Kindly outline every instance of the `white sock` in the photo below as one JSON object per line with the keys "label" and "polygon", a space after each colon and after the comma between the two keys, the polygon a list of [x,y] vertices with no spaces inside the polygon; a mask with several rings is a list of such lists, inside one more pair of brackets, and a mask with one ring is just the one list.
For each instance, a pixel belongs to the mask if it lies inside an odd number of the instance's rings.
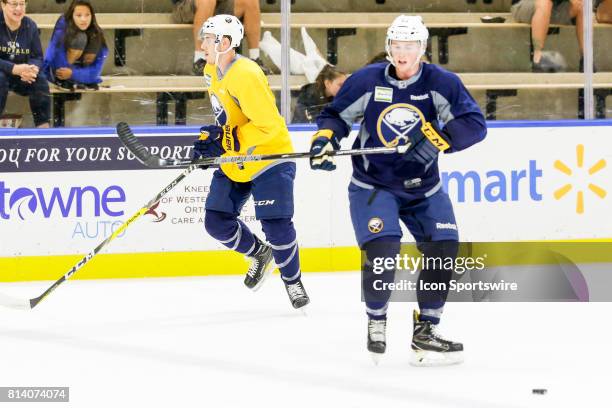
{"label": "white sock", "polygon": [[260,50],[259,48],[255,48],[253,49],[249,49],[249,58],[253,60],[258,59],[260,56]]}
{"label": "white sock", "polygon": [[204,51],[195,51],[194,54],[194,60],[192,61],[196,62],[200,59],[201,59],[205,60],[205,56]]}

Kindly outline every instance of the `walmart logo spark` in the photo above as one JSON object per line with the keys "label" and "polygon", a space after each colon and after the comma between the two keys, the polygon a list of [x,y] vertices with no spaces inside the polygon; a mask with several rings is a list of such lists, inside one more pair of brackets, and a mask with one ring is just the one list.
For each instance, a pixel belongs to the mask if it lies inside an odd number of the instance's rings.
{"label": "walmart logo spark", "polygon": [[[573,189],[573,185],[571,183],[567,183],[554,192],[554,196],[556,200],[560,200],[562,198]],[[576,213],[580,214],[584,214],[584,194],[581,189],[577,191],[576,200]],[[584,146],[580,144],[576,146],[576,154],[577,168],[582,169],[584,165]],[[604,159],[600,159],[588,169],[588,175],[591,176],[606,167],[606,162]],[[569,167],[560,160],[556,160],[553,167],[568,176],[572,176],[574,173]],[[588,183],[588,189],[601,199],[604,199],[607,193],[604,189],[592,183]]]}

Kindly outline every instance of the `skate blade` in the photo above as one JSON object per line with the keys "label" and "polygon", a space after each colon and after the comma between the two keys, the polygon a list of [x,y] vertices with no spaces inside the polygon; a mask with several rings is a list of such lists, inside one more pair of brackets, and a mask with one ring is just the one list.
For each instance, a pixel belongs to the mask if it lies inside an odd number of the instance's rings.
{"label": "skate blade", "polygon": [[265,270],[261,280],[251,289],[254,292],[258,291],[263,284],[276,268],[276,265],[274,261],[272,261]]}
{"label": "skate blade", "polygon": [[424,351],[413,351],[410,363],[412,366],[425,367],[445,366],[459,364],[463,362],[463,352],[459,351],[455,352],[445,352],[447,353]]}
{"label": "skate blade", "polygon": [[376,353],[370,352],[370,356],[375,366],[378,366],[382,358],[383,354],[381,353]]}

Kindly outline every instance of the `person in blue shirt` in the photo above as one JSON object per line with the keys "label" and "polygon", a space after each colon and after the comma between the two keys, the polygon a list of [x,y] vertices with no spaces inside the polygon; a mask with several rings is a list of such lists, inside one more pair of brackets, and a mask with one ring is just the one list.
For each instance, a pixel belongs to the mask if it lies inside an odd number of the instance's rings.
{"label": "person in blue shirt", "polygon": [[91,88],[96,89],[101,81],[101,74],[103,66],[108,54],[108,50],[102,30],[97,23],[94,10],[90,2],[85,0],[74,0],[70,5],[65,14],[60,17],[56,23],[52,36],[46,51],[44,70],[49,79],[58,85],[67,89],[82,88]]}
{"label": "person in blue shirt", "polygon": [[[313,137],[311,148],[311,169],[335,170],[335,163],[329,153],[338,148],[340,140],[348,136],[353,123],[358,119],[361,125],[352,148],[411,146],[404,154],[362,155],[352,157],[353,172],[349,190],[350,213],[357,241],[365,256],[362,268],[363,289],[368,319],[368,349],[376,358],[386,351],[386,319],[390,290],[381,290],[381,283],[393,282],[396,268],[394,264],[381,265],[380,260],[395,259],[400,250],[401,231],[400,221],[406,226],[415,239],[424,259],[456,258],[458,248],[458,231],[450,199],[442,187],[438,167],[438,154],[461,151],[482,140],[486,134],[485,120],[477,104],[456,75],[438,66],[420,61],[426,50],[428,32],[420,16],[401,16],[396,18],[387,31],[386,50],[389,62],[375,63],[356,71],[345,82],[333,101],[317,118],[318,131]],[[462,362],[463,344],[442,338],[436,331],[448,293],[441,284],[439,290],[422,290],[418,288],[449,282],[453,270],[445,263],[427,262],[421,270],[417,287],[417,295],[420,311],[413,312],[413,365],[448,364]]]}
{"label": "person in blue shirt", "polygon": [[4,112],[9,90],[23,96],[28,96],[35,126],[40,127],[49,127],[50,111],[50,99],[48,83],[41,71],[43,56],[37,24],[25,15],[27,2],[23,0],[1,0],[2,11],[0,13],[0,115]]}

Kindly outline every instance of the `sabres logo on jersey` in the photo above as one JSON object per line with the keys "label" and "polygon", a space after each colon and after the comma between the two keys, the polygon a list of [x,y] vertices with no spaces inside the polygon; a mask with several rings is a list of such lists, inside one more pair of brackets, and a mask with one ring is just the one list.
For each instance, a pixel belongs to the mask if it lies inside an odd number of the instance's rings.
{"label": "sabres logo on jersey", "polygon": [[382,219],[378,217],[372,217],[368,222],[368,228],[371,233],[375,234],[379,233],[383,230],[384,226],[384,223]]}
{"label": "sabres logo on jersey", "polygon": [[211,104],[214,116],[215,116],[215,121],[218,126],[222,126],[228,123],[228,119],[227,114],[223,106],[215,94],[211,92],[210,96]]}
{"label": "sabres logo on jersey", "polygon": [[395,147],[399,145],[403,145],[409,143],[409,133],[416,127],[420,127],[425,122],[423,113],[416,107],[412,105],[404,103],[397,103],[389,106],[380,113],[377,123],[377,134],[382,144],[387,147]]}

